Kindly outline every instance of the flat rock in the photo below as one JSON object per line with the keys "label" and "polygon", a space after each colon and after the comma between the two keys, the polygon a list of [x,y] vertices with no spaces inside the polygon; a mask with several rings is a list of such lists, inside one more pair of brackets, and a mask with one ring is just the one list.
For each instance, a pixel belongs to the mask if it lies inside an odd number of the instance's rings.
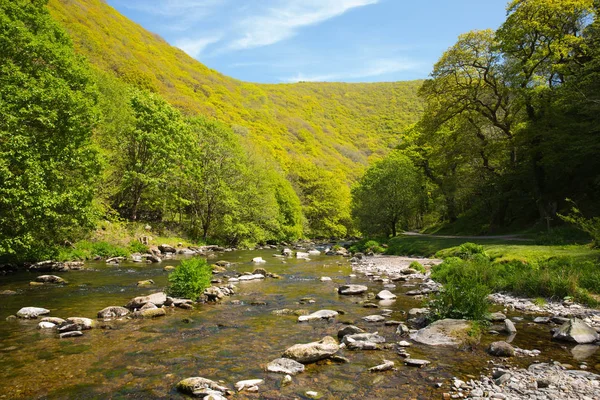
{"label": "flat rock", "polygon": [[511,357],[515,355],[515,350],[513,346],[506,342],[502,341],[498,341],[490,344],[487,350],[489,354],[499,357]]}
{"label": "flat rock", "polygon": [[318,311],[308,315],[303,315],[298,317],[298,322],[303,322],[322,319],[329,319],[334,318],[338,315],[338,311],[328,310],[320,310]]}
{"label": "flat rock", "polygon": [[488,318],[490,322],[502,322],[507,318],[505,314],[501,312],[493,312],[495,313],[491,313]]}
{"label": "flat rock", "polygon": [[357,334],[347,335],[343,337],[342,341],[349,349],[354,350],[378,350],[381,348],[380,344],[385,343],[386,339],[376,333],[359,333]]}
{"label": "flat rock", "polygon": [[542,324],[546,324],[550,323],[551,319],[550,317],[537,317],[532,321],[535,323]]}
{"label": "flat rock", "polygon": [[256,257],[252,259],[252,262],[255,263],[266,263],[266,261],[261,257]]}
{"label": "flat rock", "polygon": [[56,324],[49,322],[40,322],[38,325],[38,329],[52,329],[56,327]]}
{"label": "flat rock", "polygon": [[23,307],[16,313],[17,317],[25,319],[35,319],[39,316],[41,315],[45,315],[50,313],[50,310],[44,309],[45,308],[33,307]]}
{"label": "flat rock", "polygon": [[185,394],[206,398],[206,390],[215,391],[221,394],[225,394],[229,392],[228,388],[217,383],[209,379],[201,377],[192,377],[180,381],[177,385],[177,390]]}
{"label": "flat rock", "polygon": [[369,368],[370,373],[371,372],[381,372],[390,370],[394,369],[395,365],[393,361],[385,360],[383,360],[384,362],[385,363]]}
{"label": "flat rock", "polygon": [[254,387],[264,383],[264,379],[252,379],[248,380],[244,380],[236,382],[234,386],[238,392],[242,391],[242,390]]}
{"label": "flat rock", "polygon": [[243,275],[239,277],[238,276],[238,281],[242,282],[245,281],[261,280],[265,279],[265,275],[259,274],[250,274],[248,275]]}
{"label": "flat rock", "polygon": [[408,358],[404,360],[404,364],[408,366],[421,367],[425,366],[431,363],[431,362],[427,360],[417,359]]}
{"label": "flat rock", "polygon": [[48,322],[52,323],[56,325],[59,325],[65,322],[65,320],[61,318],[55,317],[44,317],[39,321],[44,322]]}
{"label": "flat rock", "polygon": [[89,318],[79,317],[70,317],[66,319],[65,323],[69,323],[74,324],[80,327],[79,331],[80,330],[87,330],[92,329],[95,325],[95,321]]}
{"label": "flat rock", "polygon": [[161,317],[166,315],[166,312],[164,308],[150,308],[146,309],[134,312],[133,315],[134,318],[154,318]]}
{"label": "flat rock", "polygon": [[295,375],[304,371],[306,367],[301,363],[289,358],[279,358],[270,362],[267,366],[267,371],[277,373],[281,373],[289,375]]}
{"label": "flat rock", "polygon": [[297,344],[289,348],[283,353],[283,357],[292,359],[301,363],[310,363],[325,359],[336,353],[339,349],[339,345],[332,336],[327,336],[320,341],[303,344]]}
{"label": "flat rock", "polygon": [[147,280],[145,280],[139,281],[137,282],[137,286],[148,286],[155,285],[155,282],[151,279]]}
{"label": "flat rock", "polygon": [[348,285],[344,285],[339,287],[338,289],[338,293],[342,295],[359,295],[364,293],[368,291],[368,287],[363,285],[355,285],[352,284]]}
{"label": "flat rock", "polygon": [[390,290],[381,290],[376,296],[377,299],[384,300],[389,300],[396,299],[397,296],[389,291]]}
{"label": "flat rock", "polygon": [[409,316],[414,316],[427,314],[431,311],[427,308],[411,308],[408,313]]}
{"label": "flat rock", "polygon": [[78,337],[83,335],[83,332],[79,331],[67,331],[69,332],[64,332],[59,334],[59,336],[61,339],[73,337]]}
{"label": "flat rock", "polygon": [[43,275],[36,277],[35,281],[38,282],[42,283],[59,284],[67,284],[67,281],[61,277],[54,275]]}
{"label": "flat rock", "polygon": [[381,322],[385,320],[385,317],[381,315],[370,315],[362,318],[362,320],[366,321],[367,322]]}
{"label": "flat rock", "polygon": [[453,319],[443,319],[435,322],[426,327],[419,330],[415,333],[411,334],[410,337],[413,341],[424,344],[435,346],[457,346],[461,344],[463,339],[467,337],[467,333],[471,328],[471,322],[465,320]]}
{"label": "flat rock", "polygon": [[97,313],[97,317],[101,319],[105,319],[118,318],[123,317],[129,314],[129,310],[127,308],[119,306],[110,306],[101,310]]}
{"label": "flat rock", "polygon": [[338,338],[338,339],[342,340],[344,336],[349,335],[360,333],[364,333],[365,331],[364,330],[353,325],[349,325],[340,329],[337,334]]}
{"label": "flat rock", "polygon": [[588,344],[599,340],[599,335],[595,330],[583,321],[577,318],[573,318],[563,324],[553,335],[553,339],[558,340],[573,342],[580,344]]}
{"label": "flat rock", "polygon": [[324,276],[320,278],[320,281],[324,282],[331,281],[333,280],[329,277]]}
{"label": "flat rock", "polygon": [[133,298],[125,307],[130,309],[134,309],[139,308],[146,304],[150,302],[159,307],[163,305],[166,301],[166,294],[163,292],[158,292],[145,296],[141,296]]}

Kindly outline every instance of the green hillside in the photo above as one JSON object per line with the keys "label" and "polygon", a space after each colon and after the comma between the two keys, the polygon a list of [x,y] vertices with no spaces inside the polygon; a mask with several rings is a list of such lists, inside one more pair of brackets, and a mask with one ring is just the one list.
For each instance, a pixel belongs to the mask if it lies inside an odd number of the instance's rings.
{"label": "green hillside", "polygon": [[51,0],[49,4],[51,15],[69,32],[77,50],[102,70],[113,73],[124,81],[157,92],[186,115],[203,115],[231,125],[236,133],[246,136],[250,141],[271,153],[285,173],[291,173],[298,162],[309,162],[340,175],[342,181],[355,181],[372,158],[380,158],[398,143],[403,128],[417,121],[422,111],[422,105],[416,94],[422,81],[407,82],[351,84],[339,83],[257,84],[239,81],[223,75],[207,67],[120,14],[101,0]]}

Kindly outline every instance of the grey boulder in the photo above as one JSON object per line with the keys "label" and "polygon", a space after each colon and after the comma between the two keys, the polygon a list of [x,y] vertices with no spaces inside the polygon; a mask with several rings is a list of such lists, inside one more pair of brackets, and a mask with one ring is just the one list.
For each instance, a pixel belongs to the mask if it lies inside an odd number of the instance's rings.
{"label": "grey boulder", "polygon": [[594,329],[581,320],[576,318],[573,318],[563,324],[553,335],[553,339],[558,340],[573,342],[580,344],[588,344],[599,340],[599,335]]}
{"label": "grey boulder", "polygon": [[292,359],[301,363],[311,363],[328,358],[334,354],[339,350],[339,345],[332,336],[327,336],[320,341],[303,344],[297,344],[289,348],[283,353],[283,357]]}

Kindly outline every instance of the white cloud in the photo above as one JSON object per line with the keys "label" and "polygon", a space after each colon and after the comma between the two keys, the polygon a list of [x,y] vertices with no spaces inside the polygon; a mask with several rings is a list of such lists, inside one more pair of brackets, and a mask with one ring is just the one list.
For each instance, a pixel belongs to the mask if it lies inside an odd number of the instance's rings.
{"label": "white cloud", "polygon": [[379,76],[387,74],[415,69],[419,67],[418,63],[409,60],[395,59],[377,59],[366,62],[364,67],[358,69],[342,71],[334,73],[326,74],[307,75],[300,73],[294,76],[280,79],[281,81],[290,83],[302,81],[314,82],[323,81],[340,81],[365,78]]}
{"label": "white cloud", "polygon": [[235,27],[235,32],[238,36],[227,45],[227,49],[232,50],[246,49],[270,45],[294,36],[299,28],[320,23],[343,14],[351,9],[378,3],[379,0],[284,0],[278,2],[276,6],[268,8],[258,15],[252,15],[245,18]]}
{"label": "white cloud", "polygon": [[179,48],[185,52],[192,57],[198,58],[206,47],[214,43],[216,43],[221,39],[221,35],[216,35],[194,39],[188,38],[183,38],[176,41],[175,46]]}

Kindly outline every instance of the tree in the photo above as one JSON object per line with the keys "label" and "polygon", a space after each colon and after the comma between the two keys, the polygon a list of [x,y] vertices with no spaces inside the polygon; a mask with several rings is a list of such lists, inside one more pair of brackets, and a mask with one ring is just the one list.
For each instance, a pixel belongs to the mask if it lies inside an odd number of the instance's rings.
{"label": "tree", "polygon": [[408,228],[418,215],[422,201],[422,189],[423,181],[421,175],[410,159],[398,151],[394,151],[386,158],[373,164],[366,172],[352,191],[352,213],[357,222],[359,228],[362,233],[371,235],[382,234],[396,236],[399,229]]}
{"label": "tree", "polygon": [[91,205],[93,193],[93,182],[98,173],[96,153],[89,144],[96,121],[96,92],[84,61],[75,55],[69,37],[53,21],[45,8],[46,0],[0,0],[0,107],[0,255],[7,260],[35,259],[52,255],[42,251],[67,238],[70,229],[89,226],[92,220]]}
{"label": "tree", "polygon": [[186,141],[188,128],[179,112],[158,95],[138,90],[132,90],[130,104],[134,119],[133,126],[124,132],[121,141],[122,166],[117,172],[120,179],[120,191],[115,197],[115,208],[120,210],[122,214],[132,220],[137,220],[141,205],[146,202],[147,211],[155,212],[161,208],[162,204],[150,204],[157,197],[162,197],[159,192],[165,190],[166,183],[178,160],[181,147],[187,145]]}

